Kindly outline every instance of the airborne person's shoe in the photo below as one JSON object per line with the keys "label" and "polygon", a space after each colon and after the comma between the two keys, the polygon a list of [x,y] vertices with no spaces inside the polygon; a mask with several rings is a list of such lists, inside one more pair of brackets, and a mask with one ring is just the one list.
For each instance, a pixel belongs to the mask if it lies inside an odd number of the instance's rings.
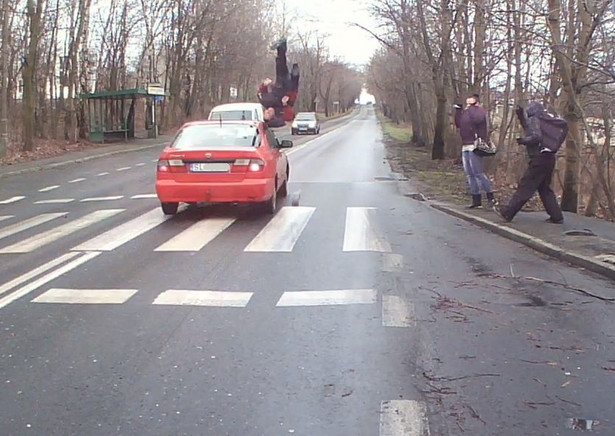
{"label": "airborne person's shoe", "polygon": [[287,44],[287,39],[285,38],[280,38],[280,39],[271,45],[270,48],[271,50],[275,50],[282,46]]}

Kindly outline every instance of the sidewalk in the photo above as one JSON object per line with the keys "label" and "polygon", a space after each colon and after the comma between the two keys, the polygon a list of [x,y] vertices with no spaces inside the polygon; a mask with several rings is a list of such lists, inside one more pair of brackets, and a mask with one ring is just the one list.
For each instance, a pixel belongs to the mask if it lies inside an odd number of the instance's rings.
{"label": "sidewalk", "polygon": [[493,211],[482,209],[468,209],[455,205],[436,202],[430,202],[431,207],[467,221],[543,253],[615,280],[615,223],[565,212],[564,224],[560,225],[544,222],[548,215],[544,212],[520,212],[511,223],[507,223]]}
{"label": "sidewalk", "polygon": [[71,152],[49,158],[7,165],[0,165],[0,178],[8,176],[43,170],[44,169],[53,168],[84,161],[100,158],[117,154],[130,152],[153,148],[160,148],[171,140],[173,136],[167,135],[162,135],[158,138],[154,139],[136,139],[129,142],[125,142],[112,144],[102,144],[89,147],[83,150]]}

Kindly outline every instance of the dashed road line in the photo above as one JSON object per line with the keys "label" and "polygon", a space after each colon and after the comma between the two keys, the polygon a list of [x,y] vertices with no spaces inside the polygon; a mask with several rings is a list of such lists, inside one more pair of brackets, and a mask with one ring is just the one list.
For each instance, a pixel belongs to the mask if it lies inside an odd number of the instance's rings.
{"label": "dashed road line", "polygon": [[341,305],[364,304],[375,304],[377,297],[377,292],[372,289],[356,289],[352,290],[340,290],[318,291],[295,291],[285,292],[275,306],[282,307],[313,306]]}
{"label": "dashed road line", "polygon": [[382,295],[382,323],[384,327],[410,327],[415,325],[414,306],[412,303],[399,296],[389,295]]}
{"label": "dashed road line", "polygon": [[50,199],[48,200],[42,200],[34,202],[34,204],[66,204],[75,201],[74,199]]}
{"label": "dashed road line", "polygon": [[54,186],[49,186],[38,190],[38,192],[45,193],[43,192],[48,192],[59,188],[61,186],[59,185],[52,185]]}
{"label": "dashed road line", "polygon": [[157,195],[158,194],[138,194],[133,196],[129,198],[133,199],[149,199],[158,198]]}
{"label": "dashed road line", "polygon": [[429,436],[430,434],[425,404],[421,402],[412,400],[394,400],[381,402],[380,423],[380,436]]}
{"label": "dashed road line", "polygon": [[72,183],[77,183],[87,180],[86,178],[79,178],[71,180],[67,183],[74,184]]}
{"label": "dashed road line", "polygon": [[111,201],[118,200],[124,198],[123,194],[118,196],[97,197],[94,197],[86,198],[79,201],[82,202],[88,202],[107,201]]}
{"label": "dashed road line", "polygon": [[8,199],[1,201],[0,200],[0,204],[7,204],[14,203],[18,201],[22,200],[26,198],[25,196],[15,196]]}
{"label": "dashed road line", "polygon": [[5,216],[0,216],[0,221],[6,220],[15,217],[12,215],[9,215]]}
{"label": "dashed road line", "polygon": [[115,170],[118,172],[125,171],[131,169],[131,167],[122,167]]}
{"label": "dashed road line", "polygon": [[80,289],[52,288],[47,291],[31,301],[37,303],[68,304],[123,304],[139,291],[132,289]]}
{"label": "dashed road line", "polygon": [[146,165],[145,163],[138,163],[134,166],[139,167]]}
{"label": "dashed road line", "polygon": [[97,177],[109,175],[111,173],[107,172],[102,172],[96,175],[99,176]]}

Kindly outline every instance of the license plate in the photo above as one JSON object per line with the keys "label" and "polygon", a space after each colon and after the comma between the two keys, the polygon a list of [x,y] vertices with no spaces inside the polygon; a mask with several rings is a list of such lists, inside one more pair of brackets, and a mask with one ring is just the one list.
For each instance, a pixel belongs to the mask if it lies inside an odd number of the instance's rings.
{"label": "license plate", "polygon": [[307,130],[307,127],[299,127],[299,130]]}
{"label": "license plate", "polygon": [[230,163],[192,163],[190,166],[190,171],[193,172],[218,173],[226,173],[230,172]]}

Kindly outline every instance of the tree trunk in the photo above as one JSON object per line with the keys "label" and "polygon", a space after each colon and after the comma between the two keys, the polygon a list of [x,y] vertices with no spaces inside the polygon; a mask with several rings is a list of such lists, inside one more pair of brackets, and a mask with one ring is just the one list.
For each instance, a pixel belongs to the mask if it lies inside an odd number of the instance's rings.
{"label": "tree trunk", "polygon": [[36,75],[38,60],[38,49],[41,30],[41,17],[44,6],[44,0],[28,0],[27,5],[27,12],[29,19],[29,40],[28,53],[24,61],[23,74],[23,90],[24,112],[23,122],[24,130],[24,143],[23,147],[24,151],[32,151],[34,148],[34,140],[36,125],[36,96],[37,90]]}

